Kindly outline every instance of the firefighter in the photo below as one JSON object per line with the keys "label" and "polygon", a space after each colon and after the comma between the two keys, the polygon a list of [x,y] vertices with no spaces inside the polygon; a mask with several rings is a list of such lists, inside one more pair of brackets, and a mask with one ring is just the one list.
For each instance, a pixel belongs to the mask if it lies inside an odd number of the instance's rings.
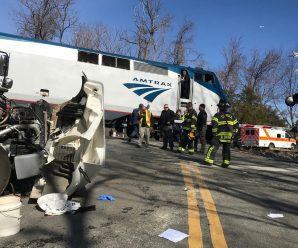
{"label": "firefighter", "polygon": [[184,120],[182,124],[182,132],[181,141],[178,150],[179,153],[184,152],[186,148],[187,145],[189,154],[194,154],[194,140],[196,136],[196,130],[197,114],[195,110],[194,110],[191,102],[190,101],[187,105],[187,112],[184,116]]}
{"label": "firefighter", "polygon": [[212,119],[212,131],[213,137],[211,141],[211,144],[207,152],[205,160],[205,164],[212,166],[213,164],[216,153],[222,143],[223,147],[222,154],[223,160],[222,167],[227,168],[230,163],[230,147],[234,137],[238,131],[239,124],[236,118],[230,113],[226,110],[230,107],[229,103],[221,99],[218,104],[219,112],[214,115]]}

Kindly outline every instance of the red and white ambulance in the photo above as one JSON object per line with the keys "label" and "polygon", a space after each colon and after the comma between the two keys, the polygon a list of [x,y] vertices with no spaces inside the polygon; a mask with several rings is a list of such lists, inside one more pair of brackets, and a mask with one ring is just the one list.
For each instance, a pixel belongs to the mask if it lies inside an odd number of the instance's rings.
{"label": "red and white ambulance", "polygon": [[241,127],[241,140],[242,146],[253,147],[266,147],[270,149],[277,148],[281,148],[296,149],[296,139],[292,138],[290,134],[282,128],[278,127],[266,126],[259,125],[243,124]]}

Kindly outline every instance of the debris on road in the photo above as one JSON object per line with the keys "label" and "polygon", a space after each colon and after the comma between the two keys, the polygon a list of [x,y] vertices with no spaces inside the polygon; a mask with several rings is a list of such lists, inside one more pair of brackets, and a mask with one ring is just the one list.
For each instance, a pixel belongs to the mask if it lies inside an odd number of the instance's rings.
{"label": "debris on road", "polygon": [[90,211],[94,211],[96,210],[96,206],[94,205],[89,205],[91,206],[81,207],[79,209],[71,211],[71,214],[84,213],[82,212]]}
{"label": "debris on road", "polygon": [[109,201],[115,201],[115,197],[114,199],[113,196],[109,195],[99,195],[101,196],[97,197],[98,200]]}
{"label": "debris on road", "polygon": [[81,207],[79,203],[73,201],[69,201],[67,200],[68,198],[67,194],[59,193],[52,193],[40,197],[37,201],[38,204],[41,209],[44,210],[46,215],[60,215],[70,211],[75,211],[79,209]]}
{"label": "debris on road", "polygon": [[182,240],[187,237],[188,237],[188,235],[182,232],[172,229],[167,229],[167,230],[159,235],[159,237],[161,237],[169,240],[175,243],[176,243]]}
{"label": "debris on road", "polygon": [[268,217],[273,218],[282,218],[285,216],[283,214],[279,214],[271,213],[267,215]]}
{"label": "debris on road", "polygon": [[185,186],[184,191],[188,191],[188,187],[186,187]]}

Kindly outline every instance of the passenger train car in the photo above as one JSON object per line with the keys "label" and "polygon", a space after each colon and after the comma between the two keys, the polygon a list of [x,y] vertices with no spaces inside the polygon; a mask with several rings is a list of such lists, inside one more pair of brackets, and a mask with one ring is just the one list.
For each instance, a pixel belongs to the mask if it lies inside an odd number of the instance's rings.
{"label": "passenger train car", "polygon": [[[127,115],[141,103],[150,105],[150,109],[154,116],[159,116],[166,102],[172,110],[183,109],[190,100],[197,111],[200,103],[205,103],[208,116],[208,122],[217,111],[217,104],[220,98],[227,99],[219,82],[214,73],[203,69],[186,67],[145,60],[119,55],[49,42],[30,39],[4,33],[0,33],[0,50],[10,54],[10,76],[14,81],[14,87],[7,93],[7,97],[22,102],[29,102],[38,100],[42,98],[52,104],[59,104],[71,98],[80,91],[82,84],[81,80],[82,72],[86,74],[89,79],[101,82],[104,86],[105,118],[110,121]],[[181,98],[179,78],[183,70],[187,70],[190,77],[190,91],[188,96]]]}

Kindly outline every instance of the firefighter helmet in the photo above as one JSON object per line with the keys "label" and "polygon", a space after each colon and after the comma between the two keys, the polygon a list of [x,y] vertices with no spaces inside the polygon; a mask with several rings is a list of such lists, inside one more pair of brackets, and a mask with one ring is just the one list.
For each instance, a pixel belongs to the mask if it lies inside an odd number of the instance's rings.
{"label": "firefighter helmet", "polygon": [[230,104],[222,99],[221,98],[217,106],[219,107],[219,109],[225,110],[229,108],[230,106]]}
{"label": "firefighter helmet", "polygon": [[195,138],[195,133],[194,132],[190,132],[188,133],[188,137],[190,140],[194,140]]}

